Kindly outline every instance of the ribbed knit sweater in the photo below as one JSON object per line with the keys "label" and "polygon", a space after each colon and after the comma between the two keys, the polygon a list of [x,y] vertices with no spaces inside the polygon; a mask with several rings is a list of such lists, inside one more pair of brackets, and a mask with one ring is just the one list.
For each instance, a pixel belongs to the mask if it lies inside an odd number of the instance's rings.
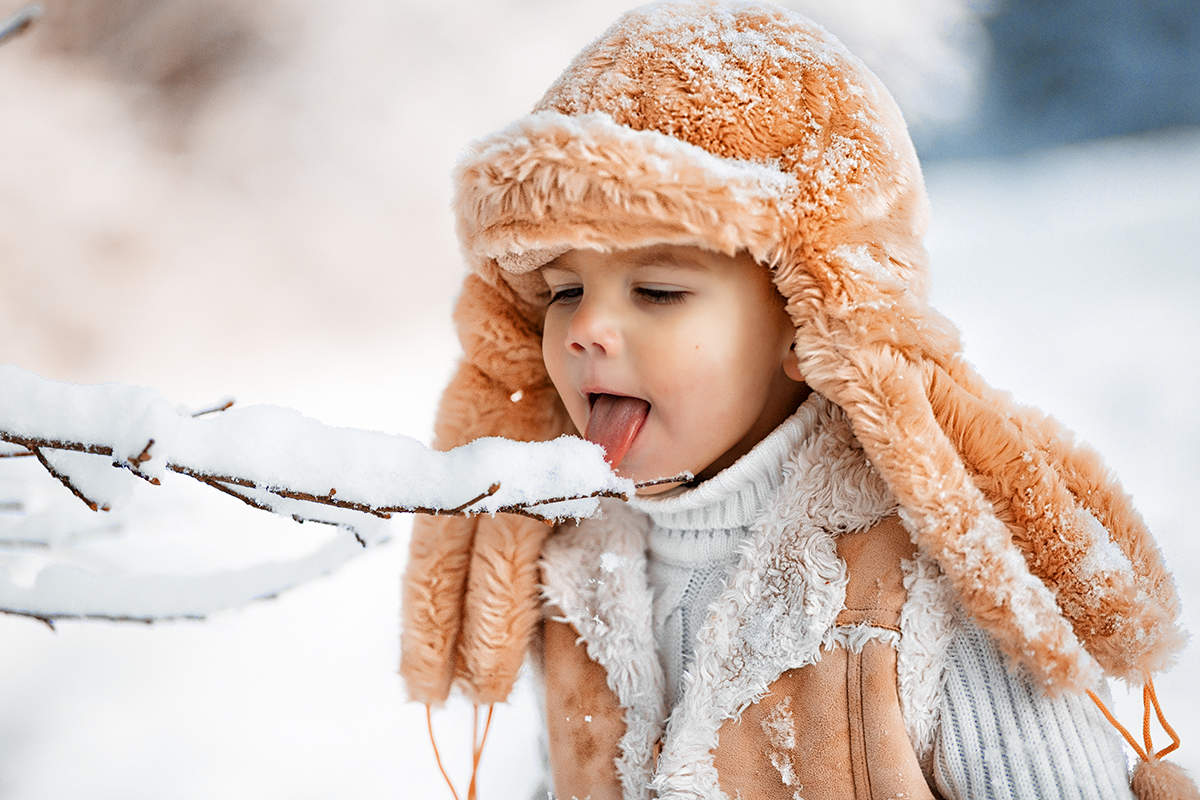
{"label": "ribbed knit sweater", "polygon": [[[1047,697],[1000,652],[992,638],[965,618],[959,622],[945,659],[942,693],[935,713],[940,721],[932,754],[926,760],[927,775],[946,800],[1041,800],[1046,797],[1100,800],[1133,798],[1127,783],[1126,762],[1120,737],[1086,696]],[[782,465],[806,434],[793,414],[738,461],[701,485],[664,497],[638,497],[631,504],[648,514],[653,522],[648,542],[648,579],[653,592],[653,630],[672,706],[680,697],[681,677],[692,661],[696,634],[738,556],[738,544],[746,538],[751,523],[765,510],[782,483]]]}
{"label": "ribbed knit sweater", "polygon": [[778,491],[783,479],[782,467],[804,434],[797,415],[792,415],[731,466],[696,487],[667,497],[634,498],[630,504],[648,514],[654,522],[648,539],[647,571],[654,598],[653,619],[654,635],[666,677],[670,704],[678,700],[681,676],[693,657],[695,637],[708,607],[724,586],[724,580],[737,559],[737,545],[746,537],[750,523],[762,513]]}

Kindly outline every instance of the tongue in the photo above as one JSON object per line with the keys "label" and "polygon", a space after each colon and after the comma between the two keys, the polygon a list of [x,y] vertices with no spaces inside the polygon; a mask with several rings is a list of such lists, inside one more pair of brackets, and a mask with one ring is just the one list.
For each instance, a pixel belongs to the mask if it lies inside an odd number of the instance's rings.
{"label": "tongue", "polygon": [[606,459],[613,468],[617,467],[632,445],[650,410],[650,403],[638,398],[604,394],[597,396],[590,413],[585,438],[602,446],[606,453]]}

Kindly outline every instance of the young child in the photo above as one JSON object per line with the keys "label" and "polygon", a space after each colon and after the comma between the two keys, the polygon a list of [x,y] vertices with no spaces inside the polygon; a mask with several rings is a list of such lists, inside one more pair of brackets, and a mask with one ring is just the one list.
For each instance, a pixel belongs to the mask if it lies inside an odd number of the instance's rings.
{"label": "young child", "polygon": [[[647,487],[632,502],[605,501],[603,517],[554,530],[525,517],[421,518],[414,527],[404,593],[402,671],[412,698],[437,705],[455,682],[479,705],[505,700],[528,648],[544,689],[550,789],[558,798],[1114,798],[1131,796],[1120,738],[1100,710],[1107,676],[1142,683],[1166,664],[1182,642],[1175,590],[1141,518],[1098,458],[1053,420],[985,384],[962,357],[955,328],[926,303],[926,195],[901,114],[880,82],[830,35],[804,18],[765,2],[668,2],[631,10],[579,55],[526,118],[475,144],[456,169],[459,234],[471,267],[454,316],[466,354],[439,407],[437,445],[448,448],[487,434],[535,441],[573,432],[599,442],[618,471],[639,481],[691,472],[693,480]],[[1133,775],[1139,798],[1195,797],[1195,786],[1151,749]]]}

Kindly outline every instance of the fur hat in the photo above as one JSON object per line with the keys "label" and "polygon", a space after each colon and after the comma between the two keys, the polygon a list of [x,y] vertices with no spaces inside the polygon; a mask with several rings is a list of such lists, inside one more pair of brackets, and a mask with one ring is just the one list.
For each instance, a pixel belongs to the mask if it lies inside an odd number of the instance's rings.
{"label": "fur hat", "polygon": [[[928,203],[916,155],[901,114],[878,79],[825,30],[794,13],[766,2],[661,2],[630,11],[578,55],[527,117],[473,144],[455,170],[458,234],[472,273],[466,280],[454,316],[466,355],[440,401],[435,445],[445,449],[488,434],[533,441],[575,432],[543,367],[540,344],[545,288],[535,269],[570,248],[617,249],[664,243],[694,245],[730,255],[745,249],[770,272],[794,323],[799,365],[812,388],[843,408],[869,459],[889,486],[915,543],[948,575],[965,609],[1014,658],[1051,689],[1086,690],[1107,675],[1139,682],[1165,665],[1182,642],[1175,589],[1143,521],[1101,459],[1055,420],[987,385],[962,356],[957,329],[928,304],[925,232]],[[493,518],[418,518],[405,580],[402,670],[411,697],[434,704],[444,700],[456,675],[470,698],[486,704],[507,698],[538,616],[537,561],[547,528],[536,521],[503,515]]]}

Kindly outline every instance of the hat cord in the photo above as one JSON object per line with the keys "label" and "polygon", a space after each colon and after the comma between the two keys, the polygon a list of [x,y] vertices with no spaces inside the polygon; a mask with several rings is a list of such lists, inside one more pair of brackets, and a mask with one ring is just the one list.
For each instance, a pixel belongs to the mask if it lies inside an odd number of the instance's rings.
{"label": "hat cord", "polygon": [[[1173,728],[1169,725],[1161,708],[1151,679],[1148,677],[1143,687],[1143,731],[1144,747],[1140,746],[1127,729],[1116,720],[1114,716],[1096,694],[1090,689],[1086,692],[1110,723],[1119,731],[1141,759],[1148,762],[1157,761],[1180,747],[1181,739]],[[1153,747],[1150,725],[1152,707],[1162,728],[1168,733],[1172,740],[1171,744],[1156,752]]]}
{"label": "hat cord", "polygon": [[[489,704],[488,711],[482,735],[479,735],[478,726],[479,707],[476,703],[473,707],[472,731],[472,771],[467,790],[467,800],[477,800],[477,773],[484,745],[489,731],[495,704]],[[436,742],[436,738],[433,730],[431,704],[425,703],[428,734],[438,768],[454,800],[461,800],[443,764]]]}

